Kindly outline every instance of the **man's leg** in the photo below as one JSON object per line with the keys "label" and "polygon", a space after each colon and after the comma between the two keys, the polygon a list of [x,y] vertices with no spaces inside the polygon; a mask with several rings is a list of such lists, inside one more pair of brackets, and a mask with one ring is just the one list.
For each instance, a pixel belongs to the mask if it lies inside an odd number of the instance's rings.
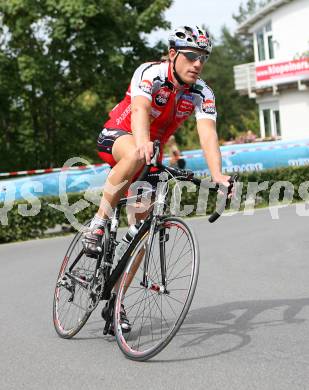
{"label": "man's leg", "polygon": [[112,153],[115,160],[117,162],[109,174],[105,184],[102,198],[97,215],[102,218],[107,218],[111,216],[111,212],[115,207],[128,189],[135,174],[142,168],[146,161],[140,159],[136,151],[136,145],[133,136],[128,134],[120,137],[115,141],[112,149]]}
{"label": "man's leg", "polygon": [[[142,261],[144,257],[145,251],[143,247],[137,255],[133,265],[127,279],[126,285],[124,287],[124,291],[123,298],[124,298],[128,288],[130,285]],[[121,326],[123,332],[127,333],[131,331],[131,325],[127,317],[127,316],[123,302],[121,305]],[[133,215],[132,208],[131,213],[128,217],[129,224],[134,221],[142,220],[146,218],[149,212],[149,211],[142,214]],[[118,292],[122,276],[120,276],[114,287],[113,291],[116,295]],[[102,312],[102,315],[104,319],[104,313],[108,306],[108,302]],[[113,326],[111,333],[115,333],[114,332]]]}
{"label": "man's leg", "polygon": [[133,136],[129,134],[125,134],[116,139],[112,147],[112,154],[116,163],[109,174],[105,183],[102,197],[99,209],[97,212],[90,225],[90,229],[84,236],[83,245],[84,243],[84,249],[87,256],[94,257],[102,251],[101,244],[107,221],[112,215],[114,208],[129,187],[134,176],[142,167],[144,163],[144,159],[140,159],[139,155],[136,151],[136,146]]}

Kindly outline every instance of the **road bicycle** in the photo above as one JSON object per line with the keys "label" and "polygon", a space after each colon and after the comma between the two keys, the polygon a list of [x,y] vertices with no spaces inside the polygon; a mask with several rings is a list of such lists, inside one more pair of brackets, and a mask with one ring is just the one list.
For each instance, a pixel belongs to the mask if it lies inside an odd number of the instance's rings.
{"label": "road bicycle", "polygon": [[[115,249],[119,242],[117,236],[121,209],[131,198],[122,198],[114,211],[113,216],[106,227],[102,245],[102,253],[95,257],[87,257],[84,252],[81,232],[76,234],[68,249],[61,266],[55,289],[53,307],[54,327],[61,338],[71,338],[78,333],[85,324],[92,313],[102,300],[107,302],[101,314],[106,320],[103,334],[114,334],[121,350],[128,358],[138,361],[143,361],[153,357],[165,348],[176,334],[184,320],[191,304],[197,284],[199,268],[199,253],[197,241],[192,230],[184,220],[171,215],[168,209],[168,185],[171,179],[175,181],[189,181],[200,187],[202,182],[192,172],[164,166],[158,160],[160,147],[157,140],[154,144],[154,155],[150,164],[145,167],[139,178],[141,183],[151,175],[151,170],[155,166],[156,174],[165,175],[165,180],[158,184],[158,188],[150,191],[155,198],[148,217],[139,225],[137,233],[129,244],[121,259],[115,260]],[[121,326],[121,304],[125,307],[127,317],[132,327],[130,333],[124,333]],[[225,205],[225,199],[209,219],[213,223],[223,212]],[[220,185],[203,181],[211,191],[218,191]],[[230,178],[230,187],[226,190],[229,194],[237,177]]]}

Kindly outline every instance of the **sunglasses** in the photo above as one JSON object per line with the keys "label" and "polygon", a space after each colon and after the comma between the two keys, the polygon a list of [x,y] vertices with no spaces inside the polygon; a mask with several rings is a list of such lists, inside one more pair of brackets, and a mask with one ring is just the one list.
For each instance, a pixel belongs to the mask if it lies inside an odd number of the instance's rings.
{"label": "sunglasses", "polygon": [[185,51],[179,50],[179,52],[183,54],[190,62],[194,62],[198,60],[203,64],[204,63],[208,61],[209,55],[205,54],[200,54],[195,52],[189,51]]}

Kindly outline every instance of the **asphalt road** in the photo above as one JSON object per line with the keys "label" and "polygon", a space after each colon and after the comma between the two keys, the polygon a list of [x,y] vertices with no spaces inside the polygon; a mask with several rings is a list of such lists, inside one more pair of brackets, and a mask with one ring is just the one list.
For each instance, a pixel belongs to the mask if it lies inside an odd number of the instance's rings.
{"label": "asphalt road", "polygon": [[65,389],[155,389],[252,390],[296,390],[309,389],[309,217],[296,216],[295,205],[279,210],[279,220],[271,219],[269,210],[257,211],[254,216],[236,215],[222,218],[213,226],[204,218],[190,220],[199,240],[201,252],[201,265],[198,285],[191,309],[179,333],[166,349],[150,361],[143,363],[131,362],[124,357],[111,337],[102,337],[103,324],[97,309],[81,332],[71,340],[59,339],[54,330],[52,320],[52,302],[54,285],[63,256],[71,237],[38,240],[0,246],[1,283],[0,288],[0,390],[17,389]]}

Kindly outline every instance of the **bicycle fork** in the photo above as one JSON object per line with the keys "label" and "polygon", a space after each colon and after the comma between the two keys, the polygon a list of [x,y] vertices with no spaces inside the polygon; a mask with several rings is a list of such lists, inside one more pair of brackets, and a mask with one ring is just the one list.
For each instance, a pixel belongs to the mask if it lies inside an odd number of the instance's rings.
{"label": "bicycle fork", "polygon": [[150,229],[149,236],[147,241],[145,257],[144,265],[143,280],[140,284],[144,287],[149,289],[158,293],[169,294],[168,290],[166,289],[167,281],[166,275],[167,273],[166,265],[165,248],[165,242],[168,241],[169,237],[166,233],[164,228],[160,229],[159,232],[160,261],[161,281],[157,281],[162,284],[161,285],[153,282],[149,280],[148,271],[150,255],[153,243],[156,225],[157,225],[157,218],[153,218]]}

